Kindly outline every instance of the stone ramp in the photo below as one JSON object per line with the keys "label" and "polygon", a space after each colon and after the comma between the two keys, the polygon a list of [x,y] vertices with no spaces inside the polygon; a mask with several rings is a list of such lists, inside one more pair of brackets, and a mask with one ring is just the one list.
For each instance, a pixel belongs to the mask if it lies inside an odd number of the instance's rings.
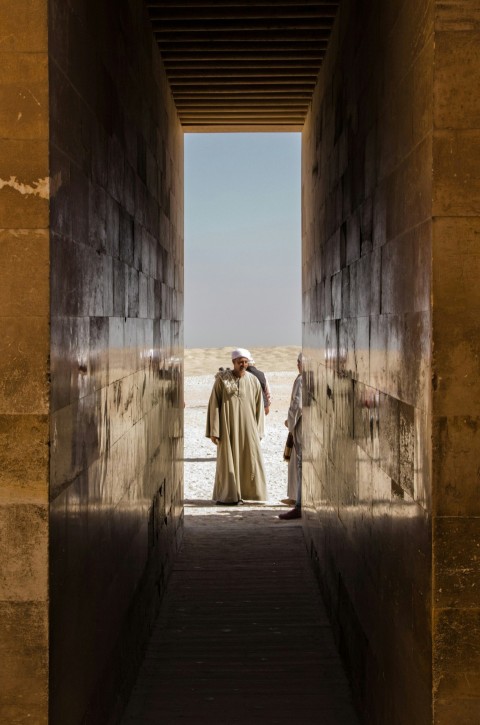
{"label": "stone ramp", "polygon": [[234,508],[206,507],[186,516],[184,545],[177,561],[145,659],[123,720],[123,725],[178,725],[285,725],[294,722],[304,725],[358,725],[351,703],[349,687],[336,650],[332,633],[307,556],[300,521],[282,522],[277,519],[279,508],[239,506]]}

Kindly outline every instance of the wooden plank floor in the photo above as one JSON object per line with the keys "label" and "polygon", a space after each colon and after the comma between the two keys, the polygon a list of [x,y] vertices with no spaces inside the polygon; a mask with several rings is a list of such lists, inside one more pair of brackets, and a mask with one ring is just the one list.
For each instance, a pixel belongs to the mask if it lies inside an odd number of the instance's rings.
{"label": "wooden plank floor", "polygon": [[174,725],[187,723],[193,725],[281,725],[294,722],[304,725],[357,725],[347,682],[334,644],[332,632],[309,564],[300,521],[281,522],[275,508],[243,507],[232,508],[208,507],[186,516],[184,545],[174,570],[147,653],[123,720],[123,725]]}

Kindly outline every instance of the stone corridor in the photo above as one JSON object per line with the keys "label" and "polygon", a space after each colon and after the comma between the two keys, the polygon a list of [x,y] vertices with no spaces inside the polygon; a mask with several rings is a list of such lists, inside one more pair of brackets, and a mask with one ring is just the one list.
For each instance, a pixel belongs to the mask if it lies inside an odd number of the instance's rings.
{"label": "stone corridor", "polygon": [[180,724],[201,725],[285,725],[295,722],[305,725],[357,725],[349,688],[306,551],[301,522],[280,522],[277,517],[281,507],[246,506],[236,509],[214,507],[207,502],[187,503],[184,545],[175,566],[147,652],[122,725]]}
{"label": "stone corridor", "polygon": [[[480,3],[476,0],[260,0],[3,0],[0,4],[2,68],[0,130],[0,602],[0,723],[11,725],[107,725],[105,716],[124,704],[170,577],[174,571],[162,618],[173,621],[165,637],[160,623],[127,715],[131,722],[170,721],[273,723],[273,706],[279,721],[328,723],[326,714],[348,725],[349,697],[333,659],[332,631],[313,612],[307,557],[313,558],[328,615],[339,638],[365,725],[478,725],[480,708],[480,365],[480,92]],[[183,529],[184,386],[184,133],[220,131],[302,131],[302,348],[304,356],[303,545],[299,526],[275,527],[274,511],[202,512],[192,524],[188,506],[184,558],[176,560]],[[194,663],[211,662],[221,641],[227,647],[218,669]],[[206,268],[204,285],[216,284]],[[196,616],[187,621],[187,600]],[[179,669],[192,675],[180,684]]]}

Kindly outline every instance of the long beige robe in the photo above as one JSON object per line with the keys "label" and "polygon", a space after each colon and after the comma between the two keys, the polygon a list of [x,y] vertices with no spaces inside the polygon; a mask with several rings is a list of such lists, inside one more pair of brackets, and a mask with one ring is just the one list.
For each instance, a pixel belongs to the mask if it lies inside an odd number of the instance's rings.
{"label": "long beige robe", "polygon": [[[297,440],[301,445],[302,439],[302,376],[300,373],[295,380],[293,385],[289,409],[287,414],[288,428],[289,432],[294,436],[294,440]],[[298,492],[297,469],[297,460],[296,451],[294,448],[288,466],[288,476],[287,497],[296,501]]]}
{"label": "long beige robe", "polygon": [[296,452],[293,448],[291,456],[288,462],[287,497],[291,500],[296,501],[297,495],[297,467]]}
{"label": "long beige robe", "polygon": [[266,500],[266,480],[260,441],[264,431],[264,405],[261,385],[255,376],[246,374],[238,378],[230,371],[223,371],[216,375],[208,406],[206,433],[207,437],[218,437],[216,470],[213,499],[220,502],[233,503],[241,499],[254,500]]}
{"label": "long beige robe", "polygon": [[287,417],[288,430],[294,437],[294,442],[296,438],[301,446],[302,440],[301,429],[302,407],[302,376],[300,373],[296,378],[293,385]]}

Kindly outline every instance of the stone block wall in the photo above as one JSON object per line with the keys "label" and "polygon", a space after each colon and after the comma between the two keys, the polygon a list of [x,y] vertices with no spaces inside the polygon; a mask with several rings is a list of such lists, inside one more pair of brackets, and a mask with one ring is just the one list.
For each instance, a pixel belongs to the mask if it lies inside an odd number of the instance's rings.
{"label": "stone block wall", "polygon": [[5,0],[0,6],[0,249],[0,433],[0,723],[46,723],[48,716],[48,582],[49,396],[49,203],[47,6],[45,0]]}
{"label": "stone block wall", "polygon": [[303,135],[303,274],[304,350],[306,357],[304,488],[306,531],[326,599],[336,626],[341,651],[351,671],[356,701],[368,725],[430,723],[432,715],[431,576],[431,414],[430,387],[433,113],[434,14],[431,0],[349,1],[341,4],[332,40],[322,69]]}
{"label": "stone block wall", "polygon": [[1,722],[70,723],[115,721],[135,672],[181,534],[183,457],[183,137],[143,3],[136,0],[98,3],[85,0],[7,0],[1,4],[0,219],[0,556],[0,718]]}
{"label": "stone block wall", "polygon": [[342,4],[304,133],[303,164],[303,253],[305,380],[305,507],[307,536],[365,723],[378,724],[477,722],[480,709],[479,496],[479,312],[480,114],[478,79],[480,72],[480,9],[474,1],[396,0],[390,3],[350,1]]}
{"label": "stone block wall", "polygon": [[51,0],[49,6],[50,158],[51,193],[50,212],[51,269],[50,321],[51,381],[50,410],[50,724],[115,721],[132,682],[181,532],[183,459],[183,138],[143,2],[125,0],[102,2]]}
{"label": "stone block wall", "polygon": [[435,45],[433,169],[432,315],[433,333],[432,381],[433,501],[433,564],[434,722],[441,724],[478,722],[480,715],[480,419],[480,202],[480,5],[473,0],[457,2],[435,2]]}

